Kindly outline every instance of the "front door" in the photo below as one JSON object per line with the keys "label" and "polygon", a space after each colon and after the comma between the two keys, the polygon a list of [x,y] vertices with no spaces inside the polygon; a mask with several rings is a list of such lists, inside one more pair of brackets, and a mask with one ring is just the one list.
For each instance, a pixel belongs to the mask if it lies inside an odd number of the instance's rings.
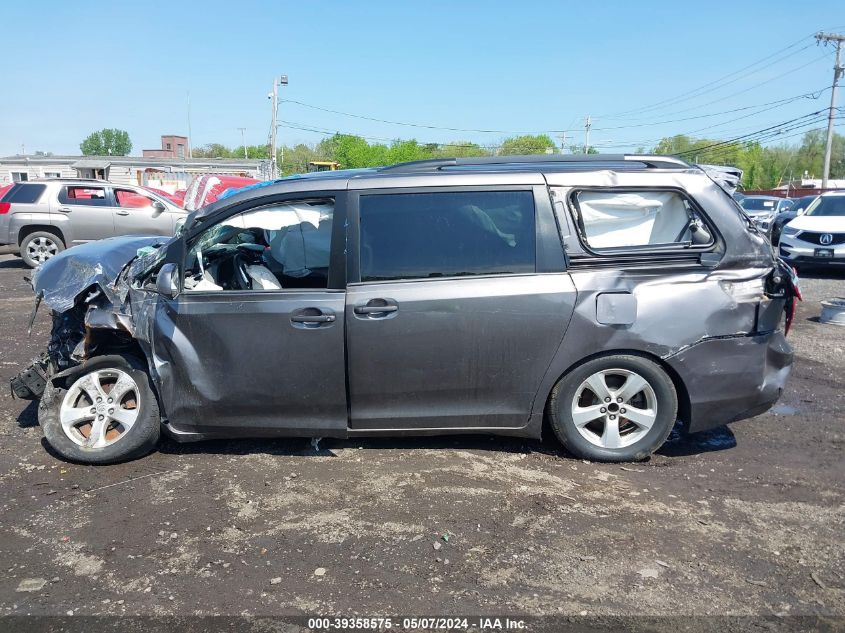
{"label": "front door", "polygon": [[167,208],[162,210],[153,206],[154,199],[150,196],[133,189],[116,187],[112,189],[115,235],[153,235],[172,236],[175,232],[175,214]]}
{"label": "front door", "polygon": [[343,248],[343,197],[332,193],[311,195],[308,199],[262,198],[219,221],[188,237],[180,292],[175,299],[158,298],[151,338],[164,412],[174,430],[211,435],[345,435],[347,423],[344,352],[344,270],[330,270],[330,248]]}
{"label": "front door", "polygon": [[[347,333],[351,429],[381,431],[420,429],[498,429],[523,427],[528,423],[535,394],[566,329],[573,309],[575,295],[570,276],[561,270],[537,272],[538,233],[535,212],[535,191],[530,187],[508,189],[407,192],[362,192],[358,195],[359,247],[353,259],[353,281],[347,288]],[[556,230],[554,237],[562,263],[563,256]]]}
{"label": "front door", "polygon": [[58,193],[58,213],[67,216],[71,226],[74,244],[111,237],[115,234],[114,230],[113,211],[110,205],[107,189],[102,185],[73,185],[63,186]]}

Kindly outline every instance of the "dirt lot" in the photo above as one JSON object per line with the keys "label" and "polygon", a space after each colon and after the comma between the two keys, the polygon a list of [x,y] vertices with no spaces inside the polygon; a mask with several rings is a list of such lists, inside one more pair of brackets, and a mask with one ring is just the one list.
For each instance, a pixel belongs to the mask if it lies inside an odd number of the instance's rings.
{"label": "dirt lot", "polygon": [[[435,614],[806,614],[845,616],[845,475],[843,413],[845,409],[845,329],[818,323],[819,299],[845,294],[845,273],[805,277],[805,296],[791,340],[796,350],[795,372],[777,409],[757,418],[688,439],[676,437],[646,464],[594,465],[566,456],[555,443],[481,437],[403,440],[323,441],[316,452],[306,440],[211,442],[184,446],[166,440],[158,453],[131,463],[104,468],[65,464],[44,447],[32,404],[0,394],[0,615],[17,614]],[[42,310],[30,340],[25,331],[33,300],[19,258],[0,256],[0,377],[4,383],[42,347],[47,337],[47,310]]]}

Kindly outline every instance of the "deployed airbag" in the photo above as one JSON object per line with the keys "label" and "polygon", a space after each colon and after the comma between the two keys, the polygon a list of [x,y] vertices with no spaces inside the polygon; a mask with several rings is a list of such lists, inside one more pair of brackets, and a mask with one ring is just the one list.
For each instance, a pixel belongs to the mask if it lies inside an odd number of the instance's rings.
{"label": "deployed airbag", "polygon": [[675,192],[610,193],[605,192],[586,191],[578,193],[578,204],[586,239],[590,247],[605,248],[671,243],[678,241],[690,219],[684,200]]}

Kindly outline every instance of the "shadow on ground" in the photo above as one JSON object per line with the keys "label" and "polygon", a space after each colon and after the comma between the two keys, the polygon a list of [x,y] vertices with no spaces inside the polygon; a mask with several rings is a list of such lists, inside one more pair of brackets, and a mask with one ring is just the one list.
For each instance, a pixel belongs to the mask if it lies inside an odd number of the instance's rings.
{"label": "shadow on ground", "polygon": [[0,268],[7,269],[33,270],[24,263],[22,259],[14,258],[0,261]]}

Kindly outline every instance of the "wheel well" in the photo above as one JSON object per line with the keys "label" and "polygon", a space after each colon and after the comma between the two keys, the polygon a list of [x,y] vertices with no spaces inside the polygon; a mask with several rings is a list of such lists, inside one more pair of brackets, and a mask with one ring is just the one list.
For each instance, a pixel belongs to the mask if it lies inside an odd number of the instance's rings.
{"label": "wheel well", "polygon": [[18,242],[18,246],[21,246],[26,238],[33,233],[41,231],[50,233],[57,236],[65,246],[66,244],[64,236],[60,229],[51,225],[28,225],[19,230]]}
{"label": "wheel well", "polygon": [[625,355],[638,356],[650,360],[662,368],[671,379],[676,390],[678,398],[678,411],[677,415],[684,425],[688,426],[690,420],[691,406],[688,390],[680,376],[671,366],[658,356],[638,350],[618,349],[619,350],[603,351],[583,358],[571,365],[558,377],[547,396],[544,409],[544,426],[548,424],[549,405],[554,389],[565,376],[578,367],[597,358],[616,355]]}

